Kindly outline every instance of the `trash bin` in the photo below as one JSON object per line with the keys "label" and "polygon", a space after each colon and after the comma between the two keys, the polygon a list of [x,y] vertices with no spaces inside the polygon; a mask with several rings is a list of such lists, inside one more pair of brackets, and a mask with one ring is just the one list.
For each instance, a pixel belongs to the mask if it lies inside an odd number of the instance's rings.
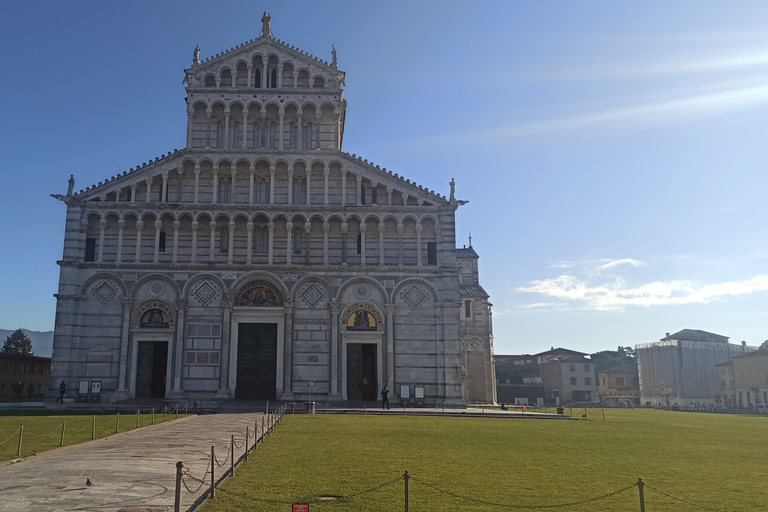
{"label": "trash bin", "polygon": [[305,413],[308,414],[315,414],[315,402],[305,402]]}
{"label": "trash bin", "polygon": [[564,408],[565,407],[559,406],[555,409],[557,410],[557,414],[562,415],[564,414]]}

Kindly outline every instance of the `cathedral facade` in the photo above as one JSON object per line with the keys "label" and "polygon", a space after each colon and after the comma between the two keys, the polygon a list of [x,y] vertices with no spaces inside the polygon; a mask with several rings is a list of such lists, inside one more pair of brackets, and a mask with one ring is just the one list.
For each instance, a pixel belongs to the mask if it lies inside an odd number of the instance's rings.
{"label": "cathedral facade", "polygon": [[495,392],[490,303],[478,280],[477,255],[472,248],[456,249],[455,212],[463,202],[455,199],[453,180],[447,197],[341,150],[345,126],[344,72],[339,70],[334,48],[330,64],[272,37],[266,13],[262,36],[202,61],[196,48],[191,68],[185,70],[187,117],[186,147],[75,193],[72,178],[67,195],[55,195],[67,205],[66,228],[57,302],[51,383],[66,379],[72,389],[99,388],[98,401],[143,397],[178,399],[300,399],[326,397],[329,401],[376,400],[383,385],[391,388],[393,401],[427,405],[463,406],[468,403],[494,403]]}

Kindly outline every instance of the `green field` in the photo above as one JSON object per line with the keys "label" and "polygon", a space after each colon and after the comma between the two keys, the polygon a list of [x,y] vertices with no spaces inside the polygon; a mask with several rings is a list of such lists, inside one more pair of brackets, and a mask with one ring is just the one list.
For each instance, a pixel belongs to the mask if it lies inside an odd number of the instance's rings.
{"label": "green field", "polygon": [[[59,414],[48,411],[1,411],[0,416],[0,462],[18,458],[20,426],[24,426],[22,441],[21,457],[27,457],[41,452],[59,447],[61,442],[62,427],[65,421],[63,442],[66,446],[91,440],[94,434],[96,439],[115,434],[118,427],[120,433],[135,429],[137,424],[137,414],[120,413],[119,424],[116,413],[108,414],[101,413],[95,415],[95,433],[93,429],[94,414],[75,415],[63,413]],[[146,411],[138,416],[139,428],[152,424],[152,417]],[[162,414],[155,414],[154,419],[155,424],[166,422],[166,416]],[[168,413],[167,422],[175,419],[177,415]],[[182,412],[179,417],[184,417]]]}
{"label": "green field", "polygon": [[[288,415],[271,436],[220,487],[214,500],[207,502],[202,512],[253,510],[291,510],[290,502],[311,504],[310,511],[404,511],[404,470],[410,472],[409,495],[410,511],[468,511],[539,508],[546,505],[560,505],[595,498],[632,486],[640,476],[647,484],[644,491],[647,512],[716,510],[723,511],[763,511],[768,509],[768,488],[765,484],[765,470],[768,457],[768,417],[640,410],[606,410],[604,422],[599,414],[591,414],[587,420],[572,421],[394,416]],[[639,489],[635,486],[612,496],[578,505],[551,507],[555,510],[588,511],[639,511]],[[390,482],[385,487],[355,496],[349,496]],[[333,501],[322,501],[323,497],[341,497]],[[464,500],[448,493],[467,497],[477,501]]]}

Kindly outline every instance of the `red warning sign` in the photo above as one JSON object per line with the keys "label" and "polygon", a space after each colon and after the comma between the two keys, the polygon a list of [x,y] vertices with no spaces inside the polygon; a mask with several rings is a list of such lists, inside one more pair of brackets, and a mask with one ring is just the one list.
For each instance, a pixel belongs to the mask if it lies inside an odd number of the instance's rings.
{"label": "red warning sign", "polygon": [[309,504],[293,504],[293,507],[292,512],[309,512]]}

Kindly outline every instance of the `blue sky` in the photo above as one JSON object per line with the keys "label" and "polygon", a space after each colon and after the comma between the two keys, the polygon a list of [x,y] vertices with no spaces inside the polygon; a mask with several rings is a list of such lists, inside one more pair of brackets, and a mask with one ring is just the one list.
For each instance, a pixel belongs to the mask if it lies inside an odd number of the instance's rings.
{"label": "blue sky", "polygon": [[347,72],[348,109],[343,149],[446,194],[454,177],[458,198],[470,201],[458,211],[458,245],[464,244],[470,231],[481,262],[481,281],[494,303],[495,353],[534,353],[557,345],[588,352],[653,341],[683,328],[703,329],[756,345],[768,338],[768,51],[768,2],[459,2],[445,1],[395,2],[284,1],[254,2],[51,2],[0,2],[4,113],[0,129],[0,153],[2,157],[0,283],[0,328],[53,329],[65,207],[47,194],[65,192],[68,175],[74,174],[78,190],[184,146],[186,121],[182,69],[190,64],[195,44],[205,58],[260,35],[262,11],[270,11],[274,36],[328,61],[335,43],[341,69]]}

